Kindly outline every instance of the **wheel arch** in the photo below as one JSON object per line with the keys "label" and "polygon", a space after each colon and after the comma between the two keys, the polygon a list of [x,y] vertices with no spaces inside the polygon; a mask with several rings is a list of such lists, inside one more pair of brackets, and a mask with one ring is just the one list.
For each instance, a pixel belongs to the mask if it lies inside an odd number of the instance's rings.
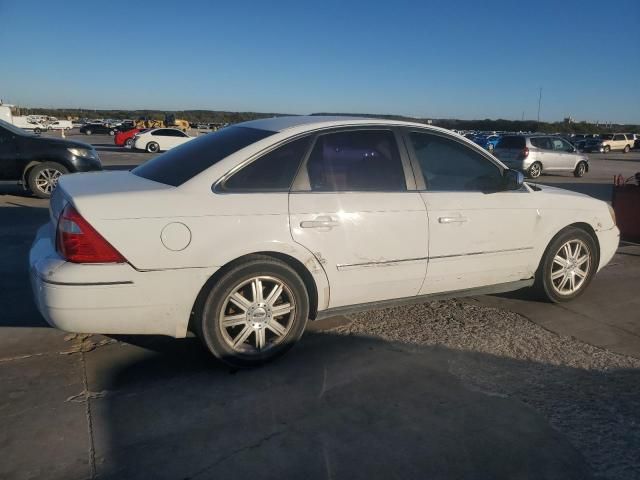
{"label": "wheel arch", "polygon": [[257,257],[268,257],[282,261],[295,270],[301,278],[306,287],[309,298],[309,319],[314,320],[318,312],[318,306],[320,301],[319,294],[318,285],[312,274],[307,267],[298,259],[290,255],[281,252],[269,251],[259,251],[243,255],[230,261],[217,270],[214,274],[209,277],[200,290],[195,300],[187,326],[187,330],[191,332],[197,332],[196,323],[198,316],[202,310],[208,294],[211,288],[224,274],[237,265]]}
{"label": "wheel arch", "polygon": [[550,246],[554,240],[566,230],[569,228],[575,228],[583,231],[589,235],[593,239],[596,246],[596,264],[599,264],[600,256],[600,244],[596,233],[593,227],[588,222],[574,222],[559,229],[551,235],[546,243],[541,255],[538,259],[536,272],[539,270],[543,263]]}
{"label": "wheel arch", "polygon": [[35,160],[31,160],[27,163],[23,169],[22,173],[22,177],[21,181],[23,185],[27,185],[28,179],[29,174],[31,169],[38,165],[49,162],[52,163],[56,163],[66,168],[70,173],[74,170],[73,166],[66,161],[62,159],[56,158],[45,158],[47,157]]}

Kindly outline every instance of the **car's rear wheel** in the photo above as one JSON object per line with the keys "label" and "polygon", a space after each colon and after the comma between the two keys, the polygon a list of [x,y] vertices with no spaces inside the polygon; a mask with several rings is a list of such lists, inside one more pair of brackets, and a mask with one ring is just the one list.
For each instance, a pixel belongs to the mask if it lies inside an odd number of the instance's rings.
{"label": "car's rear wheel", "polygon": [[110,136],[114,136],[116,132],[114,131],[116,130],[109,130],[109,134]]}
{"label": "car's rear wheel", "polygon": [[40,128],[35,128],[34,131],[35,134],[40,134],[42,133],[42,129]]}
{"label": "car's rear wheel", "polygon": [[575,169],[573,173],[575,177],[583,177],[586,172],[587,167],[585,162],[579,162]]}
{"label": "car's rear wheel", "polygon": [[528,176],[531,178],[537,178],[541,175],[542,171],[542,165],[538,162],[534,162],[529,168],[527,172]]}
{"label": "car's rear wheel", "polygon": [[628,146],[627,144],[624,148],[623,152],[626,153],[628,153],[630,150],[629,144]]}
{"label": "car's rear wheel", "polygon": [[593,237],[583,230],[573,227],[568,227],[557,235],[549,244],[536,274],[536,287],[539,292],[550,301],[557,303],[564,302],[575,299],[583,293],[591,281],[597,269],[598,255],[597,245]]}
{"label": "car's rear wheel", "polygon": [[57,185],[59,178],[64,174],[68,173],[68,171],[63,165],[53,162],[46,162],[37,165],[30,169],[27,180],[30,191],[36,196],[40,198],[49,198]]}
{"label": "car's rear wheel", "polygon": [[256,256],[224,273],[211,288],[204,303],[197,326],[199,336],[211,353],[224,362],[235,367],[251,367],[271,360],[283,354],[299,340],[306,326],[309,312],[309,301],[307,291],[301,278],[290,266],[279,260],[264,256]]}
{"label": "car's rear wheel", "polygon": [[127,147],[131,147],[133,144],[133,140],[132,138],[128,138],[125,142],[125,144]]}
{"label": "car's rear wheel", "polygon": [[156,142],[149,142],[146,146],[146,151],[150,153],[155,153],[159,152],[160,148],[158,143]]}

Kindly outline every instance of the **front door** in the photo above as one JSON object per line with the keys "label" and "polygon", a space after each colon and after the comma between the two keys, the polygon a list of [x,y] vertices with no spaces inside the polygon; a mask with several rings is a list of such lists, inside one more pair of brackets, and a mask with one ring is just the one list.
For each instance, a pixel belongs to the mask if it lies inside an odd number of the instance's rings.
{"label": "front door", "polygon": [[406,151],[399,150],[396,133],[390,129],[360,129],[318,134],[308,157],[300,170],[289,198],[290,226],[294,240],[308,249],[324,267],[330,283],[330,307],[335,307],[414,296],[419,292],[425,276],[428,239],[428,225],[425,205],[419,193],[408,189],[415,187]]}
{"label": "front door", "polygon": [[533,275],[530,265],[533,251],[532,238],[537,219],[537,212],[531,201],[530,192],[525,188],[515,191],[503,191],[502,186],[502,170],[498,165],[476,149],[452,137],[442,134],[420,131],[408,132],[408,143],[416,168],[424,182],[422,196],[427,207],[429,223],[429,259],[427,275],[420,294],[460,290],[509,282],[529,278]]}

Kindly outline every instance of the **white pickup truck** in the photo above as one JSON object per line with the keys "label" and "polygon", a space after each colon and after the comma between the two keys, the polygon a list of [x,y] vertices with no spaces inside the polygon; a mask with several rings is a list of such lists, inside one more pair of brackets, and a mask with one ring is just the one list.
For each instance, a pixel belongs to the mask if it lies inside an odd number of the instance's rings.
{"label": "white pickup truck", "polygon": [[32,131],[37,134],[41,133],[44,131],[48,130],[48,126],[28,116],[14,116],[12,109],[13,105],[0,104],[0,120],[3,120],[15,126],[23,129]]}

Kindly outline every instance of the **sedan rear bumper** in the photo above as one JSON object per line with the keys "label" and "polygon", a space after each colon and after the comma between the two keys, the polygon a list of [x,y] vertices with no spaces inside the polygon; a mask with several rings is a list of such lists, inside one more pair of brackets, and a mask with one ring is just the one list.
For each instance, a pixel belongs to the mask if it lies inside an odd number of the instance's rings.
{"label": "sedan rear bumper", "polygon": [[39,230],[30,252],[30,276],[34,299],[39,311],[50,325],[68,332],[116,334],[157,334],[178,337],[186,336],[190,315],[198,293],[208,278],[214,273],[216,269],[182,269],[140,272],[128,264],[76,264],[67,262],[58,255],[53,246],[49,224]]}

